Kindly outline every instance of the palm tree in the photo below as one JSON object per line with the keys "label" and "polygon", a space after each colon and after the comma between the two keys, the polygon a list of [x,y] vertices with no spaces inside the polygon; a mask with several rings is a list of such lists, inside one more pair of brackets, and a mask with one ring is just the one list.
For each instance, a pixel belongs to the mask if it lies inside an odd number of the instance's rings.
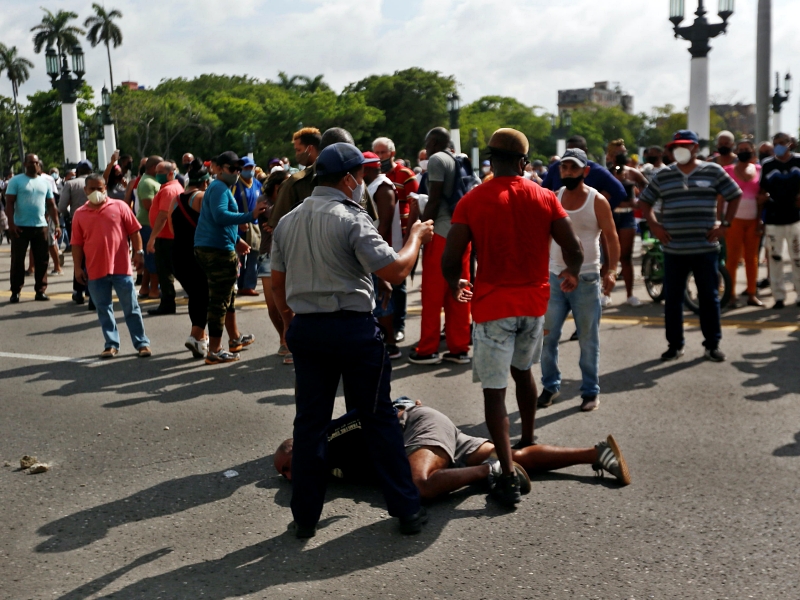
{"label": "palm tree", "polygon": [[35,66],[30,60],[17,56],[17,48],[13,46],[9,48],[0,42],[0,75],[4,69],[12,85],[13,98],[16,120],[20,157],[20,161],[24,161],[24,152],[21,128],[17,98],[19,86],[30,78],[29,69]]}
{"label": "palm tree", "polygon": [[112,92],[114,90],[113,75],[110,53],[110,43],[116,48],[122,43],[122,33],[118,26],[114,23],[114,19],[121,18],[122,14],[119,10],[115,9],[108,11],[102,6],[94,2],[92,6],[95,12],[94,16],[89,17],[85,20],[84,25],[88,30],[87,38],[94,48],[101,43],[105,44],[107,51],[109,65],[111,88]]}
{"label": "palm tree", "polygon": [[56,45],[58,51],[59,61],[63,50],[70,50],[79,43],[78,36],[85,33],[83,29],[69,24],[71,20],[79,18],[77,14],[71,11],[60,10],[54,15],[49,9],[41,8],[46,13],[41,22],[30,30],[36,32],[33,38],[34,49],[37,54],[46,46]]}

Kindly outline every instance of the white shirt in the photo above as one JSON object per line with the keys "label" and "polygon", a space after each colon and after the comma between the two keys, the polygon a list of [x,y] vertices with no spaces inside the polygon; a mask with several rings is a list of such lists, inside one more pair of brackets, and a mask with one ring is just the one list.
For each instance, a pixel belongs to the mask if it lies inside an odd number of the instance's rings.
{"label": "white shirt", "polygon": [[[565,210],[571,221],[575,232],[581,242],[584,252],[584,260],[579,274],[600,273],[600,236],[601,230],[597,218],[595,208],[595,199],[598,193],[594,188],[589,187],[588,197],[582,206],[575,210]],[[550,273],[559,274],[567,268],[561,248],[556,242],[552,239],[550,255]],[[562,187],[558,192],[557,196],[560,202],[566,188]]]}

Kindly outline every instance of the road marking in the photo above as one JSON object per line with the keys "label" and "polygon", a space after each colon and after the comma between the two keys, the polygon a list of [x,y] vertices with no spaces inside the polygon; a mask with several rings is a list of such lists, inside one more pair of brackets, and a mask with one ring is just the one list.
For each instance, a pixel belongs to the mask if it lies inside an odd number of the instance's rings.
{"label": "road marking", "polygon": [[14,353],[0,352],[0,358],[5,358],[42,361],[47,362],[60,362],[83,363],[91,363],[96,362],[100,359],[92,358],[76,358],[56,356],[40,355],[32,354]]}

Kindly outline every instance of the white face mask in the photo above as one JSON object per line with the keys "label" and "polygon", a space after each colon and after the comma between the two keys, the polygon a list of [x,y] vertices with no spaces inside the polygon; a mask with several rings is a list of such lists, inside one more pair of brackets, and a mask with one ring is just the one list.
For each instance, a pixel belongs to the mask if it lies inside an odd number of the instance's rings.
{"label": "white face mask", "polygon": [[106,193],[96,190],[87,196],[88,201],[92,204],[96,206],[102,205],[106,201],[107,197]]}
{"label": "white face mask", "polygon": [[488,174],[490,172],[490,168],[491,167],[486,166],[482,167],[482,171],[484,174]]}
{"label": "white face mask", "polygon": [[673,155],[675,159],[678,164],[684,165],[690,162],[692,158],[692,154],[690,150],[686,148],[682,147],[678,147],[673,150]]}
{"label": "white face mask", "polygon": [[356,183],[356,188],[350,188],[348,184],[347,188],[351,190],[351,197],[353,201],[360,205],[363,197],[364,193],[365,184],[363,182],[359,184],[354,176],[350,175]]}
{"label": "white face mask", "polygon": [[423,171],[427,170],[428,162],[428,160],[426,159],[424,160],[420,160],[418,164],[419,164],[419,166]]}

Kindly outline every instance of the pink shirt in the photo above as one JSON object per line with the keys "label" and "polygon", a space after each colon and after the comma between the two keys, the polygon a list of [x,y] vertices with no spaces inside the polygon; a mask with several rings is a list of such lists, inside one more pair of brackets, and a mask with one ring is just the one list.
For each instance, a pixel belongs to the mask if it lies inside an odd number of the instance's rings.
{"label": "pink shirt", "polygon": [[106,202],[97,209],[88,203],[76,210],[73,218],[71,243],[83,247],[89,280],[99,279],[109,275],[132,275],[131,264],[128,245],[128,237],[142,228],[131,209],[122,201],[108,198]]}
{"label": "pink shirt", "polygon": [[[160,211],[168,212],[173,200],[183,193],[184,189],[180,182],[176,179],[174,179],[162,185],[153,199],[149,213],[149,219],[151,227],[155,227],[156,219]],[[174,234],[167,222],[157,237],[159,239],[174,239]]]}
{"label": "pink shirt", "polygon": [[755,168],[755,174],[752,180],[746,181],[739,177],[735,170],[735,163],[724,167],[725,170],[733,179],[742,190],[742,197],[736,213],[735,218],[747,220],[753,220],[758,218],[757,196],[760,189],[760,184],[761,164],[751,164],[750,166]]}

